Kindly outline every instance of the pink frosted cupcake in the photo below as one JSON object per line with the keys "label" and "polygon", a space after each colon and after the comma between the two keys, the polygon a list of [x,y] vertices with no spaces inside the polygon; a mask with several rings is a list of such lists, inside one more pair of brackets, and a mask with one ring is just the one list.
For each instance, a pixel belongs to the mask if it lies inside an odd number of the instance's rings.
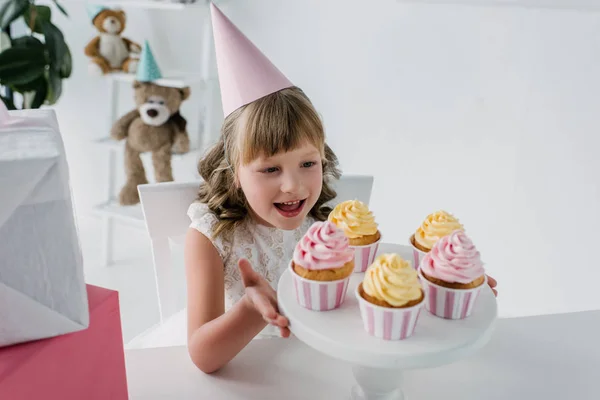
{"label": "pink frosted cupcake", "polygon": [[463,230],[455,230],[450,235],[443,237],[436,242],[430,252],[426,254],[419,267],[419,273],[424,288],[427,294],[426,309],[436,316],[448,319],[464,319],[471,315],[473,309],[479,294],[486,282],[486,275],[479,253],[470,239]]}
{"label": "pink frosted cupcake", "polygon": [[296,246],[290,266],[298,302],[302,306],[309,309],[319,311],[325,311],[337,308],[342,304],[345,298],[349,280],[354,268],[354,252],[349,246],[349,242],[343,231],[330,222],[324,222],[315,222],[309,229]]}

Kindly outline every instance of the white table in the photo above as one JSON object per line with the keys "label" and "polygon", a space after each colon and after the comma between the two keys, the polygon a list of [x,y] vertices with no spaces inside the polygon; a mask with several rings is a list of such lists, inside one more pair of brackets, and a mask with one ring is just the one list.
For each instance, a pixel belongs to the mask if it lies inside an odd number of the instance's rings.
{"label": "white table", "polygon": [[[490,343],[471,358],[439,368],[409,371],[405,375],[405,394],[409,400],[482,400],[530,399],[559,400],[571,399],[584,400],[599,399],[600,365],[600,311],[585,312],[499,320]],[[133,350],[126,351],[128,382],[131,399],[195,399],[231,400],[240,399],[315,399],[347,400],[354,380],[349,364],[325,356],[295,339],[260,339],[254,341],[227,366],[215,375],[205,375],[191,363],[185,347],[175,347]]]}

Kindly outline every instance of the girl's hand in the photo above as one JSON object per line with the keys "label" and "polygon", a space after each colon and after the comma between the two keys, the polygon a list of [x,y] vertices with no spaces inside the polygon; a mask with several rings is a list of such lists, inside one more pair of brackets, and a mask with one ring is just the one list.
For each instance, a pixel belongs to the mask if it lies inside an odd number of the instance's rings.
{"label": "girl's hand", "polygon": [[261,275],[254,271],[250,263],[247,259],[240,259],[238,265],[245,289],[245,299],[248,303],[248,305],[257,311],[267,323],[279,327],[282,337],[286,338],[290,336],[290,331],[288,327],[288,319],[279,314],[277,304],[277,296],[276,292],[266,280]]}
{"label": "girl's hand", "polygon": [[488,284],[492,290],[495,296],[499,295],[498,294],[497,290],[495,288],[497,285],[497,281],[492,277],[488,275],[487,277],[488,281]]}

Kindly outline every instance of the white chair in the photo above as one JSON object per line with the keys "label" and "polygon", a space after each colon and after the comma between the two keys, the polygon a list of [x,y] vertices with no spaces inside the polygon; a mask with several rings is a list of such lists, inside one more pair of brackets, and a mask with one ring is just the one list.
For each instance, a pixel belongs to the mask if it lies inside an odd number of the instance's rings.
{"label": "white chair", "polygon": [[[128,347],[157,347],[154,345],[185,345],[185,296],[178,287],[186,280],[183,274],[174,273],[175,270],[182,270],[172,264],[171,244],[181,244],[190,223],[187,213],[188,207],[196,198],[200,181],[181,183],[175,182],[148,184],[138,186],[142,208],[148,232],[151,240],[153,261],[160,319],[159,324],[132,341]],[[333,205],[344,200],[357,199],[369,205],[374,180],[373,176],[345,175],[333,185],[337,193],[337,197],[328,204]],[[165,336],[178,336],[178,343],[171,342],[171,338],[165,338]],[[170,326],[164,326],[169,321]]]}

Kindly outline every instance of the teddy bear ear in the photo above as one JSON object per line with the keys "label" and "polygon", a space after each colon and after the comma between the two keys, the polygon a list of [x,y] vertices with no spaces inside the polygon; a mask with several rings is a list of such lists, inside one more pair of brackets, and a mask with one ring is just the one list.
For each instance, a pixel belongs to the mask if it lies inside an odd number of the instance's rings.
{"label": "teddy bear ear", "polygon": [[183,87],[185,88],[181,88],[180,91],[182,96],[182,100],[184,100],[188,99],[191,94],[191,91],[189,87]]}
{"label": "teddy bear ear", "polygon": [[123,21],[126,21],[126,14],[124,10],[117,10],[117,12],[121,17]]}

